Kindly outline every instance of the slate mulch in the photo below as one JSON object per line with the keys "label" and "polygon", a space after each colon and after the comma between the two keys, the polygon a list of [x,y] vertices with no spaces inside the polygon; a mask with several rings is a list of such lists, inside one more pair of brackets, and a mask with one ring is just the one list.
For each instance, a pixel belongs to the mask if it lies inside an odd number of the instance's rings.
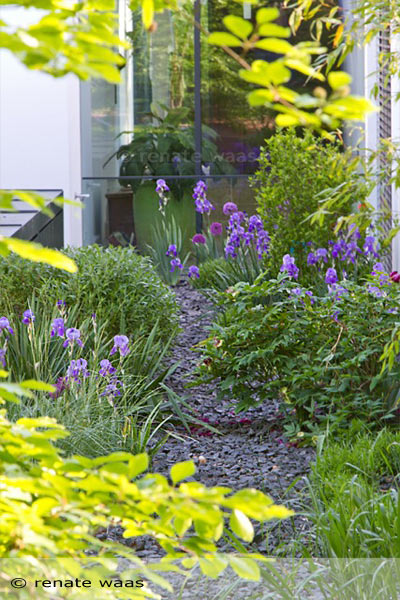
{"label": "slate mulch", "polygon": [[[314,450],[310,448],[299,448],[290,444],[281,431],[277,402],[264,405],[236,415],[229,397],[223,401],[217,400],[215,385],[200,385],[189,388],[185,387],[193,378],[193,370],[200,358],[199,354],[192,351],[193,346],[208,335],[208,329],[215,315],[212,303],[202,294],[185,283],[174,288],[181,308],[181,332],[176,342],[171,360],[181,362],[168,383],[195,410],[198,417],[217,429],[220,433],[213,433],[201,426],[192,427],[189,434],[184,428],[177,428],[182,441],[171,437],[153,459],[152,471],[167,474],[170,466],[179,461],[192,459],[196,463],[197,471],[193,479],[209,486],[220,485],[230,487],[235,490],[247,487],[257,488],[270,495],[274,500],[296,510],[299,505],[299,495],[304,484],[302,479],[309,469],[309,463],[314,457]],[[271,523],[258,527],[252,549],[267,554],[276,554],[279,544],[284,550],[292,537],[308,530],[308,523],[301,515],[289,520]],[[156,544],[151,540],[138,540],[138,553],[147,558],[156,559],[158,554]],[[285,491],[296,480],[295,484],[286,496]]]}

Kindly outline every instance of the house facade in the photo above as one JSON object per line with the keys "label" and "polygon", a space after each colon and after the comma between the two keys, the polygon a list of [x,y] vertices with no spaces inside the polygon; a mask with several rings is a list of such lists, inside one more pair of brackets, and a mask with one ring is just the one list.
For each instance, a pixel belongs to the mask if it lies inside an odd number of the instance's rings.
{"label": "house facade", "polygon": [[[238,200],[242,206],[252,202],[247,180],[257,165],[257,149],[271,132],[271,116],[265,111],[249,109],[246,100],[246,87],[215,53],[220,51],[202,42],[197,31],[184,16],[184,11],[174,14],[167,12],[157,16],[157,31],[151,36],[143,32],[139,14],[132,13],[124,0],[119,1],[120,38],[132,41],[132,49],[125,51],[126,64],[121,71],[122,84],[117,86],[102,81],[80,82],[74,75],[56,80],[45,74],[28,70],[9,53],[0,51],[0,189],[60,190],[65,198],[81,200],[83,207],[64,205],[64,245],[76,246],[105,241],[110,233],[107,205],[109,196],[119,192],[125,183],[120,176],[120,161],[113,154],[132,139],[131,131],[144,130],[153,122],[150,113],[156,111],[164,117],[171,112],[182,113],[179,130],[189,133],[189,123],[194,123],[192,148],[189,142],[186,172],[182,168],[182,157],[170,154],[165,158],[146,156],[150,164],[162,164],[159,171],[145,171],[146,176],[165,176],[171,180],[194,181],[196,176],[207,176],[209,185],[224,200]],[[353,76],[353,93],[370,97],[376,87],[379,91],[376,101],[382,110],[370,115],[361,126],[364,131],[366,148],[376,149],[382,139],[400,140],[400,104],[395,100],[400,91],[400,79],[378,69],[379,54],[390,47],[392,51],[400,50],[400,41],[387,30],[365,47],[356,48],[348,58],[345,67]],[[210,0],[196,4],[202,24],[210,30],[219,28],[226,9]],[[396,215],[400,208],[400,191],[383,181],[370,198],[376,206],[389,206]],[[205,153],[201,130],[217,145],[218,157],[231,167],[214,173],[215,163]],[[400,243],[396,238],[393,243],[393,264],[400,269]],[[3,7],[8,18],[21,22],[21,11]],[[245,3],[242,8],[244,18],[252,18],[252,6]],[[345,15],[350,15],[352,0],[341,0]],[[142,184],[143,174],[133,170],[128,174]],[[349,129],[347,137],[351,143],[357,134]]]}

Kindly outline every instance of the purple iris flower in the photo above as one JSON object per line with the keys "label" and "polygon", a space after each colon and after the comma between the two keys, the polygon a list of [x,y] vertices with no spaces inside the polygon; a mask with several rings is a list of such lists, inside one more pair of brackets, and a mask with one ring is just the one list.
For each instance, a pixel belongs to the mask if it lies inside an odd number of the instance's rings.
{"label": "purple iris flower", "polygon": [[25,324],[30,324],[34,322],[36,318],[32,311],[28,309],[29,310],[24,311],[23,316],[22,322]]}
{"label": "purple iris flower", "polygon": [[379,254],[378,253],[380,246],[379,242],[376,240],[374,236],[366,236],[363,248],[365,255],[371,254],[376,258],[378,258]]}
{"label": "purple iris flower", "polygon": [[333,268],[328,268],[326,272],[325,280],[326,284],[331,285],[336,284],[338,280],[337,274],[335,269]]}
{"label": "purple iris flower", "polygon": [[111,380],[106,387],[104,392],[101,394],[102,396],[113,397],[121,396],[122,392],[123,386],[122,382],[115,377],[111,379]]}
{"label": "purple iris flower", "polygon": [[9,320],[5,317],[0,317],[0,333],[4,330],[6,329],[12,336],[14,333],[13,329],[10,326]]}
{"label": "purple iris flower", "polygon": [[214,236],[218,236],[222,234],[223,228],[221,223],[217,222],[213,222],[210,226],[210,233]]}
{"label": "purple iris flower", "polygon": [[328,262],[328,251],[324,248],[318,248],[315,253],[315,257],[319,260],[323,260],[324,262]]}
{"label": "purple iris flower", "polygon": [[163,192],[169,192],[170,190],[164,179],[158,179],[156,182],[156,190],[154,190],[158,193]]}
{"label": "purple iris flower", "polygon": [[176,257],[178,258],[173,258],[170,263],[171,268],[170,271],[171,272],[175,272],[175,270],[176,268],[181,269],[183,269],[183,266],[181,262],[180,258]]}
{"label": "purple iris flower", "polygon": [[73,346],[75,342],[79,347],[83,347],[83,343],[80,338],[81,333],[79,329],[73,328],[68,328],[66,331],[66,338],[67,338],[63,344],[64,349],[65,348],[70,345]]}
{"label": "purple iris flower", "polygon": [[235,250],[235,246],[233,244],[229,243],[227,243],[225,247],[225,255],[227,259],[230,255],[230,257],[235,258],[237,257],[237,254]]}
{"label": "purple iris flower", "polygon": [[100,361],[100,367],[99,374],[103,377],[105,377],[109,375],[113,375],[116,371],[116,368],[113,367],[111,363],[108,359],[104,359]]}
{"label": "purple iris flower", "polygon": [[318,263],[318,259],[317,257],[314,253],[310,252],[307,257],[307,264],[310,265],[315,265]]}
{"label": "purple iris flower", "polygon": [[170,190],[164,179],[158,179],[156,182],[156,188],[155,190],[159,197],[159,209],[161,213],[165,216],[165,208],[168,202],[168,198],[165,194],[170,191]]}
{"label": "purple iris flower", "polygon": [[56,305],[59,309],[60,308],[64,306],[66,306],[66,302],[63,300],[57,300]]}
{"label": "purple iris flower", "polygon": [[347,247],[346,243],[344,240],[340,240],[332,246],[332,257],[334,258],[338,258],[341,254],[345,252]]}
{"label": "purple iris flower", "polygon": [[6,362],[5,358],[6,354],[6,350],[2,348],[0,348],[0,363],[3,367],[4,369],[6,366]]}
{"label": "purple iris flower", "polygon": [[192,243],[197,244],[204,244],[206,243],[206,239],[204,235],[200,233],[198,233],[194,235],[192,239]]}
{"label": "purple iris flower", "polygon": [[263,229],[263,223],[261,219],[261,218],[256,215],[252,215],[249,219],[248,230],[250,232],[255,231],[253,230],[259,231]]}
{"label": "purple iris flower", "polygon": [[295,265],[295,261],[294,257],[293,257],[288,254],[286,254],[283,258],[283,263],[280,269],[281,272],[286,272],[290,275],[289,276],[295,278],[293,279],[297,279],[298,277],[299,270],[297,266]]}
{"label": "purple iris flower", "polygon": [[193,196],[195,203],[196,211],[202,214],[210,214],[215,208],[207,198],[206,193],[208,188],[204,181],[199,180],[195,186],[193,190]]}
{"label": "purple iris flower", "polygon": [[57,335],[59,337],[64,337],[65,333],[64,319],[62,318],[55,318],[52,323],[51,326],[51,337],[53,337]]}
{"label": "purple iris flower", "polygon": [[231,215],[239,210],[236,204],[232,202],[226,202],[223,207],[223,213],[228,216],[229,215]]}
{"label": "purple iris flower", "polygon": [[170,244],[166,252],[166,256],[171,256],[176,257],[177,255],[177,246],[174,244]]}
{"label": "purple iris flower", "polygon": [[118,336],[114,336],[114,345],[112,349],[111,348],[110,356],[114,354],[119,350],[120,356],[125,357],[129,352],[129,341],[127,336],[123,335],[116,335]]}
{"label": "purple iris flower", "polygon": [[188,270],[188,274],[189,278],[193,277],[198,278],[200,277],[200,273],[198,267],[194,265],[192,266],[190,266]]}
{"label": "purple iris flower", "polygon": [[87,368],[87,361],[84,359],[78,359],[76,360],[71,360],[71,361],[66,374],[67,379],[72,378],[78,383],[81,383],[80,376],[85,378],[89,376],[89,372]]}
{"label": "purple iris flower", "polygon": [[257,234],[256,245],[256,249],[258,258],[261,259],[263,255],[263,254],[267,254],[269,253],[269,249],[270,239],[268,232],[266,230],[260,229],[262,230],[258,230]]}
{"label": "purple iris flower", "polygon": [[354,264],[356,259],[357,253],[361,253],[360,249],[355,241],[352,241],[347,244],[346,248],[345,253],[342,257],[342,261],[348,260]]}

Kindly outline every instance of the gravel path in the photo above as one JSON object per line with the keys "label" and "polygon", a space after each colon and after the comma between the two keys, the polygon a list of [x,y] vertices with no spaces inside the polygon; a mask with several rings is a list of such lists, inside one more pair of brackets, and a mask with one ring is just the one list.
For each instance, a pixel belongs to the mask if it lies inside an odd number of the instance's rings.
{"label": "gravel path", "polygon": [[[238,415],[234,413],[231,402],[217,400],[214,385],[201,385],[189,388],[185,387],[193,378],[192,371],[201,357],[190,349],[208,335],[208,329],[213,319],[213,306],[201,293],[184,283],[174,288],[181,308],[181,323],[182,331],[175,344],[172,361],[182,361],[168,383],[197,413],[198,417],[218,429],[219,433],[212,433],[201,426],[192,428],[190,434],[183,428],[176,429],[183,441],[171,437],[154,458],[152,471],[166,474],[175,462],[192,459],[196,463],[197,471],[192,479],[209,486],[219,485],[231,487],[236,490],[247,487],[257,488],[270,495],[274,500],[296,510],[299,504],[299,495],[303,486],[302,479],[309,469],[309,462],[315,457],[312,448],[298,448],[291,445],[283,436],[277,411],[277,403],[266,404]],[[294,536],[307,531],[308,525],[302,515],[280,522],[269,523],[256,527],[256,535],[250,549],[268,555],[284,554]],[[162,552],[155,541],[148,537],[131,540],[139,556],[149,562],[158,562]],[[209,598],[204,592],[207,582],[203,581],[194,595],[194,588],[189,586],[182,598]],[[240,595],[226,596],[226,598],[251,598],[250,587],[242,582]],[[121,532],[116,528],[108,537],[113,539],[120,538]],[[231,550],[227,542],[222,542],[221,551]],[[297,479],[287,496],[284,491]],[[243,596],[243,584],[249,593]],[[162,595],[166,600],[174,596]]]}

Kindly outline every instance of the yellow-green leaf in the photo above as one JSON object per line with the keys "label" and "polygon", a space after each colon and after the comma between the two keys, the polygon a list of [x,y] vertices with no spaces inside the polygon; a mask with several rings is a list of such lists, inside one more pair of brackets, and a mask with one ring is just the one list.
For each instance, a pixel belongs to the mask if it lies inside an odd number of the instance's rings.
{"label": "yellow-green leaf", "polygon": [[299,118],[294,115],[285,114],[281,114],[276,117],[275,122],[276,120],[276,125],[280,127],[285,127],[296,126],[300,124],[300,122]]}
{"label": "yellow-green leaf", "polygon": [[292,50],[292,45],[288,42],[284,40],[276,38],[267,38],[259,41],[253,45],[258,48],[272,52],[278,54],[289,54]]}
{"label": "yellow-green leaf", "polygon": [[60,252],[49,248],[45,248],[38,244],[15,238],[6,238],[0,235],[0,242],[6,245],[8,249],[26,259],[36,262],[43,262],[66,271],[73,273],[77,271],[77,267],[74,261]]}
{"label": "yellow-green leaf", "polygon": [[254,530],[251,522],[247,516],[243,512],[238,509],[234,509],[231,514],[230,519],[230,526],[233,532],[245,541],[250,542],[253,540],[254,534]]}
{"label": "yellow-green leaf", "polygon": [[261,36],[272,37],[279,37],[286,38],[290,37],[290,28],[280,26],[276,24],[271,23],[267,23],[261,25],[259,29],[259,33]]}
{"label": "yellow-green leaf", "polygon": [[240,17],[233,15],[229,15],[223,18],[223,22],[226,28],[236,36],[243,40],[248,38],[251,33],[253,28],[252,23]]}
{"label": "yellow-green leaf", "polygon": [[242,41],[240,39],[229,33],[223,32],[214,32],[209,35],[207,41],[211,44],[219,46],[237,47],[242,45]]}
{"label": "yellow-green leaf", "polygon": [[258,24],[269,22],[274,20],[280,16],[280,12],[278,8],[274,7],[271,7],[267,8],[262,8],[257,11],[256,16],[256,20]]}
{"label": "yellow-green leaf", "polygon": [[241,558],[236,556],[230,555],[229,560],[230,565],[237,574],[240,577],[248,580],[257,581],[260,579],[260,570],[258,565],[255,561],[248,558]]}
{"label": "yellow-green leaf", "polygon": [[347,72],[338,71],[328,73],[328,82],[332,89],[335,90],[350,85],[352,78]]}
{"label": "yellow-green leaf", "polygon": [[56,388],[52,385],[40,381],[34,380],[26,380],[20,383],[21,387],[28,389],[33,390],[39,391],[54,392]]}
{"label": "yellow-green leaf", "polygon": [[153,22],[154,16],[154,0],[142,0],[142,17],[143,23],[146,29],[149,29]]}
{"label": "yellow-green leaf", "polygon": [[174,484],[186,478],[191,476],[195,473],[196,469],[193,461],[182,461],[184,462],[177,463],[171,467],[170,472],[170,477]]}

